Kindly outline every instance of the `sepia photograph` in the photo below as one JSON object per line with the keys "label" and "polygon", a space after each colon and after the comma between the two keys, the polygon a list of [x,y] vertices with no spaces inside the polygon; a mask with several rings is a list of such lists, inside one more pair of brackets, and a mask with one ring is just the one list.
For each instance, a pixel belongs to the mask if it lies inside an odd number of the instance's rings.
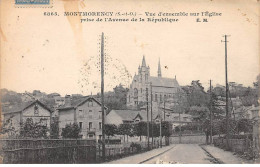
{"label": "sepia photograph", "polygon": [[123,1],[114,0],[1,0],[0,4],[0,156],[0,164],[183,164],[260,164],[259,139],[259,85],[260,79],[259,62],[259,38],[260,8],[258,0],[130,0]]}

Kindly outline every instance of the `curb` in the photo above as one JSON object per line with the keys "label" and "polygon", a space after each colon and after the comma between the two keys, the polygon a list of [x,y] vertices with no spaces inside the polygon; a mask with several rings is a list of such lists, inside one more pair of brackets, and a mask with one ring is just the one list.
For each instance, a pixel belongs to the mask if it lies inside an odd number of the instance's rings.
{"label": "curb", "polygon": [[210,157],[214,159],[214,163],[217,164],[224,164],[224,162],[216,158],[203,147],[204,146],[199,145],[208,155]]}
{"label": "curb", "polygon": [[175,147],[177,145],[175,145],[170,148],[162,152],[147,159],[138,163],[138,164],[142,164],[146,162],[159,156],[167,152]]}

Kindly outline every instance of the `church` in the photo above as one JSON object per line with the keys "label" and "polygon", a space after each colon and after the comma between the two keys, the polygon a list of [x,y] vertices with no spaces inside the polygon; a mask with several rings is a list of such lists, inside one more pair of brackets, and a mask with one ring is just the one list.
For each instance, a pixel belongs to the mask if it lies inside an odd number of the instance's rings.
{"label": "church", "polygon": [[152,108],[154,109],[160,107],[161,108],[164,102],[169,99],[174,99],[170,101],[174,101],[177,97],[178,93],[182,90],[178,83],[175,76],[175,78],[170,78],[162,77],[162,73],[161,68],[160,61],[159,59],[158,66],[157,76],[150,76],[150,67],[146,65],[146,61],[144,56],[143,55],[142,64],[142,65],[138,67],[138,74],[134,76],[127,95],[127,107],[129,108],[136,109],[139,107],[143,107],[147,106],[147,100],[148,102],[148,107],[153,106],[157,106]]}

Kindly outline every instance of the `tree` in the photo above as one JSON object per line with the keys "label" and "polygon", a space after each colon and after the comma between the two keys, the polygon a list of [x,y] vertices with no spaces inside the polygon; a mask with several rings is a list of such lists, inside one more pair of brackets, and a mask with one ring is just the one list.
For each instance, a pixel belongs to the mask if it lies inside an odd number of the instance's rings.
{"label": "tree", "polygon": [[[218,105],[220,105],[220,103],[215,92],[212,92],[211,96],[212,100],[211,98],[212,105],[211,103],[212,117],[213,121],[215,119],[220,120],[220,119],[224,118],[225,114],[225,111],[223,107]],[[210,109],[210,105],[209,103],[209,107]]]}
{"label": "tree", "polygon": [[56,117],[52,118],[52,119],[50,127],[50,138],[57,139],[59,138],[59,126],[58,117]]}
{"label": "tree", "polygon": [[133,136],[133,125],[132,124],[128,124],[122,123],[124,124],[120,124],[118,127],[118,129],[117,134],[122,135],[124,136],[124,141],[125,143],[125,134],[127,137],[127,143],[128,141],[128,136]]}
{"label": "tree", "polygon": [[65,128],[62,129],[61,137],[62,136],[64,138],[73,138],[77,139],[75,138],[80,138],[80,134],[79,136],[81,130],[77,123],[72,123],[74,124],[66,124]]}
{"label": "tree", "polygon": [[236,129],[238,133],[242,132],[247,133],[252,133],[253,129],[253,122],[251,120],[247,119],[242,119],[237,121],[237,125]]}
{"label": "tree", "polygon": [[[121,84],[117,86],[113,89],[113,92],[105,92],[104,97],[104,103],[108,108],[110,112],[113,109],[118,109],[116,110],[122,109],[126,109],[127,93],[128,89],[123,87]],[[98,93],[97,98],[100,98],[100,94],[99,95]]]}
{"label": "tree", "polygon": [[189,114],[191,114],[192,115],[194,120],[197,122],[201,122],[201,123],[205,121],[209,116],[209,111],[208,107],[192,106],[191,108],[190,106]]}
{"label": "tree", "polygon": [[113,135],[117,134],[117,126],[113,124],[105,124],[105,135],[108,136],[108,141],[110,136],[115,136]]}
{"label": "tree", "polygon": [[49,130],[46,125],[41,125],[41,123],[39,122],[34,123],[32,118],[27,118],[25,122],[23,123],[21,123],[20,136],[22,138],[48,138],[47,135],[47,131],[49,131]]}
{"label": "tree", "polygon": [[16,136],[16,132],[11,120],[12,120],[13,116],[12,116],[6,120],[2,125],[0,130],[0,134],[7,134],[8,136],[8,138],[14,138]]}
{"label": "tree", "polygon": [[147,123],[142,121],[140,122],[139,122],[133,125],[134,126],[133,130],[134,128],[134,136],[139,136],[140,138],[140,142],[141,140],[141,136],[147,136]]}
{"label": "tree", "polygon": [[162,121],[162,136],[169,137],[172,133],[172,124],[168,121]]}

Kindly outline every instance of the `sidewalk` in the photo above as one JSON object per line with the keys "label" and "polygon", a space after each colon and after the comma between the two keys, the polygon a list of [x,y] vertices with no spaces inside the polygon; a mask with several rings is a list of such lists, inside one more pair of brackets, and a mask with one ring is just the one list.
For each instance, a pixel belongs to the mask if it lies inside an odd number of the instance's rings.
{"label": "sidewalk", "polygon": [[105,164],[138,164],[143,162],[144,161],[161,154],[161,153],[166,152],[174,147],[176,145],[169,145],[171,146],[161,147],[163,148],[154,149],[150,151],[142,153],[127,157],[113,161],[108,162]]}
{"label": "sidewalk", "polygon": [[202,147],[207,151],[215,158],[219,161],[221,161],[225,164],[244,164],[253,163],[247,160],[245,160],[241,158],[236,155],[233,155],[233,152],[227,151],[224,150],[217,147],[216,147],[209,145],[202,145],[204,146],[200,146]]}

